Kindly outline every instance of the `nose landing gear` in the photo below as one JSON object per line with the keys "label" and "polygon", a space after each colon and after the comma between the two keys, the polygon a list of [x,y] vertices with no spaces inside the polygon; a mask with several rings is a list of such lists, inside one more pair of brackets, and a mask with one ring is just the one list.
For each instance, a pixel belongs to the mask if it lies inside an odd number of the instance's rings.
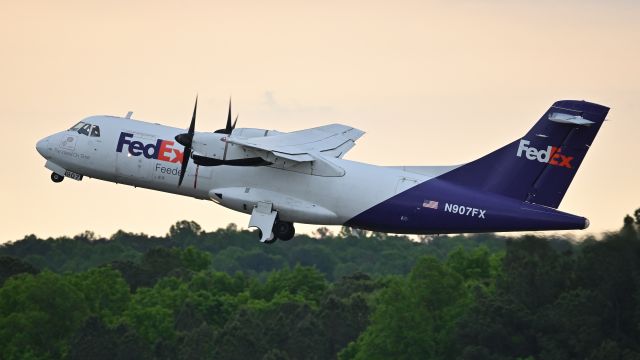
{"label": "nose landing gear", "polygon": [[58,174],[54,172],[52,172],[51,176],[51,180],[55,183],[59,183],[63,181],[64,180],[64,176]]}

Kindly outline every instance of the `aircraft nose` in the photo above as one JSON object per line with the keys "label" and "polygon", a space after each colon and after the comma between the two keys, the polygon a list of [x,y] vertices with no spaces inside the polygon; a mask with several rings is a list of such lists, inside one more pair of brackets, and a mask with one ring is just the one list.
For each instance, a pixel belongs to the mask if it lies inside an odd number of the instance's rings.
{"label": "aircraft nose", "polygon": [[45,137],[37,142],[36,145],[36,149],[40,154],[42,156],[46,158],[48,157],[48,150],[50,138],[49,137]]}

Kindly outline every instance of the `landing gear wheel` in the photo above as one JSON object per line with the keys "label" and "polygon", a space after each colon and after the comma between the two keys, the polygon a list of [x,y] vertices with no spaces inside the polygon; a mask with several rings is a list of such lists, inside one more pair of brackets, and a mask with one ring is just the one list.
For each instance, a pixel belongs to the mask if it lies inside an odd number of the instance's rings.
{"label": "landing gear wheel", "polygon": [[64,180],[64,176],[58,174],[54,172],[52,172],[51,176],[51,180],[56,183],[62,182]]}
{"label": "landing gear wheel", "polygon": [[281,240],[286,241],[292,239],[295,234],[295,229],[292,222],[279,221],[277,220],[274,224],[273,231],[276,237]]}
{"label": "landing gear wheel", "polygon": [[[275,242],[278,238],[272,233],[270,238],[269,239],[264,241],[263,243],[267,244],[271,244]],[[261,239],[262,239],[262,231],[258,229],[258,238]]]}

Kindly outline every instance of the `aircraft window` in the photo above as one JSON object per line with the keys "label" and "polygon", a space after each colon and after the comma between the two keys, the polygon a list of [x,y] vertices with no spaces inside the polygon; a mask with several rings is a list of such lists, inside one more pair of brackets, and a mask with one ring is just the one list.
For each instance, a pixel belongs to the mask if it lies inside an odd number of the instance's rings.
{"label": "aircraft window", "polygon": [[91,124],[84,124],[79,130],[78,128],[78,133],[81,134],[86,135],[88,136],[90,132],[91,126]]}
{"label": "aircraft window", "polygon": [[93,137],[100,137],[100,130],[99,126],[95,125],[91,128],[91,132],[90,136]]}
{"label": "aircraft window", "polygon": [[82,121],[78,123],[68,130],[74,131],[77,131],[78,130],[86,124]]}

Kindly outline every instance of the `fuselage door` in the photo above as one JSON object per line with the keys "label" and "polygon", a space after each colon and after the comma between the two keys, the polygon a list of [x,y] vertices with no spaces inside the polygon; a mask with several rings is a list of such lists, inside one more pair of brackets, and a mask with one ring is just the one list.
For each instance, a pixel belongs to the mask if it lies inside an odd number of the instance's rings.
{"label": "fuselage door", "polygon": [[397,206],[399,213],[399,220],[403,223],[407,223],[416,220],[416,215],[420,209],[419,203],[420,201],[418,198],[404,195],[398,195],[418,185],[419,181],[417,179],[401,176],[396,185],[396,195],[394,198],[398,199]]}
{"label": "fuselage door", "polygon": [[[91,158],[91,164],[95,167],[103,168],[108,168],[105,163],[105,158],[103,155],[101,158],[100,154],[105,154],[106,151],[103,145],[103,141],[100,135],[100,127],[97,125],[93,125],[89,131],[89,133],[86,138],[87,140],[87,145],[86,152]],[[113,166],[111,164],[111,169]]]}
{"label": "fuselage door", "polygon": [[396,186],[396,194],[402,193],[403,192],[417,185],[418,184],[418,180],[406,177],[402,176],[404,177],[400,177]]}
{"label": "fuselage door", "polygon": [[[116,173],[119,182],[138,186],[140,181],[146,181],[150,179],[152,160],[146,158],[140,149],[135,149],[129,146],[116,153]],[[131,144],[135,141],[145,144],[155,144],[156,140],[156,137],[148,134],[141,134],[133,132],[133,137],[131,138]]]}

